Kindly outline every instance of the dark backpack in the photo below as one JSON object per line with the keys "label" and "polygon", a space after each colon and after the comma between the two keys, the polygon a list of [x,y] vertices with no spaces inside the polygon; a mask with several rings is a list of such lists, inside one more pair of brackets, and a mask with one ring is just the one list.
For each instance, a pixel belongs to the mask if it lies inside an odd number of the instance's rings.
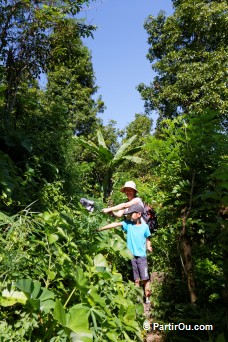
{"label": "dark backpack", "polygon": [[156,212],[148,205],[146,204],[144,204],[144,211],[142,215],[143,218],[146,223],[148,224],[151,234],[157,231],[158,229],[158,221]]}

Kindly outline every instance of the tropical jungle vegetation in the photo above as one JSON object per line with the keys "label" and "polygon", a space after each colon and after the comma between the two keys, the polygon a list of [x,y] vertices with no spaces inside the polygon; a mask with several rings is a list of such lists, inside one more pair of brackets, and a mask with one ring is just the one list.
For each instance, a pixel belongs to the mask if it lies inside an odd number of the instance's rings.
{"label": "tropical jungle vegetation", "polygon": [[[163,341],[193,341],[228,342],[228,267],[227,122],[228,99],[227,80],[228,50],[228,5],[226,0],[173,0],[174,14],[167,17],[163,11],[156,17],[148,16],[144,25],[148,36],[148,58],[156,75],[149,85],[142,84],[136,85],[145,103],[145,113],[135,115],[135,120],[120,132],[113,120],[106,126],[97,115],[104,110],[103,98],[96,97],[97,87],[90,52],[82,39],[92,35],[96,28],[79,19],[79,12],[93,1],[79,0],[73,1],[1,0],[0,12],[0,230],[0,342],[37,341],[144,341],[147,333],[143,328],[144,316],[142,290],[133,286],[129,264],[130,255],[126,247],[124,234],[118,230],[99,233],[96,229],[114,219],[103,214],[100,209],[110,204],[119,203],[124,199],[118,190],[128,180],[135,180],[141,197],[157,211],[160,229],[152,236],[153,253],[148,256],[150,272],[164,272],[166,278],[162,284],[152,283],[151,318],[161,324],[213,324],[213,331],[163,331]],[[96,210],[88,212],[80,203],[81,196],[94,201]],[[155,110],[159,117],[153,132],[151,115]],[[41,86],[40,78],[46,78],[46,87]]]}

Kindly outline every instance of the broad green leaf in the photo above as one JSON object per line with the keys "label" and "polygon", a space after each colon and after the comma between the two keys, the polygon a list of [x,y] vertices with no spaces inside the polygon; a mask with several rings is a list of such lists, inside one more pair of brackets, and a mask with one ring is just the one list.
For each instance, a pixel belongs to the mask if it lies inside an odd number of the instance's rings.
{"label": "broad green leaf", "polygon": [[113,299],[113,302],[117,304],[119,307],[120,302],[121,303],[121,307],[122,305],[125,309],[126,310],[129,304],[130,306],[131,304],[131,302],[125,298],[120,294],[116,295],[115,296]]}
{"label": "broad green leaf", "polygon": [[114,235],[112,240],[111,238],[110,241],[110,247],[112,247],[115,252],[118,252],[122,250],[122,249],[126,249],[126,243],[120,236],[116,235]]}
{"label": "broad green leaf", "polygon": [[1,306],[6,306],[4,307],[11,306],[17,303],[26,304],[28,298],[27,297],[24,292],[16,291],[14,290],[8,291],[8,289],[4,289],[6,290],[3,290],[2,295],[3,298],[0,299],[0,302]]}
{"label": "broad green leaf", "polygon": [[105,258],[102,254],[99,254],[94,257],[94,262],[93,262],[95,267],[99,267],[102,266],[104,267],[108,267],[107,262]]}
{"label": "broad green leaf", "polygon": [[[102,273],[106,271],[106,267],[102,266],[97,266],[99,267],[95,267],[95,271]],[[94,271],[94,266],[93,269]]]}
{"label": "broad green leaf", "polygon": [[5,86],[1,85],[0,88],[0,93],[4,92],[7,88],[7,86]]}
{"label": "broad green leaf", "polygon": [[115,328],[119,328],[122,329],[123,327],[120,319],[119,319],[115,316],[113,316],[113,317],[107,320],[108,325],[112,326],[110,327],[117,329]]}
{"label": "broad green leaf", "polygon": [[59,238],[60,237],[56,234],[47,234],[47,236],[49,244],[52,244],[56,242]]}
{"label": "broad green leaf", "polygon": [[55,301],[52,299],[48,299],[43,301],[40,303],[40,310],[46,313],[49,313],[50,311],[50,310],[54,309],[55,305]]}
{"label": "broad green leaf", "polygon": [[43,291],[39,299],[41,300],[41,302],[51,299],[54,299],[55,296],[53,292],[45,288],[43,288]]}
{"label": "broad green leaf", "polygon": [[96,267],[96,271],[98,271],[98,274],[99,278],[104,279],[110,279],[112,278],[112,274],[107,271],[106,268],[102,267]]}
{"label": "broad green leaf", "polygon": [[33,280],[33,289],[30,297],[33,299],[37,299],[37,298],[39,295],[41,291],[41,283],[39,281],[35,280],[34,282]]}
{"label": "broad green leaf", "polygon": [[132,148],[128,150],[127,151],[127,155],[130,156],[131,156],[141,151],[142,150],[142,146],[139,146]]}
{"label": "broad green leaf", "polygon": [[89,280],[85,277],[84,272],[78,265],[76,268],[75,276],[76,282],[80,287],[83,287],[87,285],[88,281]]}
{"label": "broad green leaf", "polygon": [[34,299],[30,298],[29,300],[28,298],[28,302],[32,307],[33,309],[37,311],[40,310],[40,300],[38,299]]}
{"label": "broad green leaf", "polygon": [[87,307],[85,307],[79,304],[77,304],[69,309],[69,311],[66,315],[66,326],[71,330],[76,333],[84,333],[86,334],[90,332],[89,329],[88,317],[89,315],[89,308]]}
{"label": "broad green leaf", "polygon": [[97,293],[97,289],[94,287],[92,288],[88,291],[88,295],[90,295],[96,304],[104,308],[105,306],[106,308],[106,305],[105,298],[103,298]]}
{"label": "broad green leaf", "polygon": [[118,273],[113,273],[112,276],[112,280],[115,282],[122,282],[123,278],[122,280],[122,274]]}
{"label": "broad green leaf", "polygon": [[34,287],[33,283],[31,279],[22,279],[18,280],[15,284],[17,287],[17,288],[24,292],[29,293],[27,294],[31,294],[34,288]]}
{"label": "broad green leaf", "polygon": [[125,249],[121,249],[119,252],[121,256],[128,260],[131,260],[132,258],[133,257],[131,252],[126,247]]}
{"label": "broad green leaf", "polygon": [[56,276],[56,272],[52,271],[49,270],[47,274],[47,275],[50,280],[54,280]]}
{"label": "broad green leaf", "polygon": [[137,316],[142,316],[144,312],[144,308],[142,304],[139,303],[135,305],[135,309],[137,313]]}
{"label": "broad green leaf", "polygon": [[56,299],[55,304],[53,315],[54,319],[55,319],[64,326],[66,325],[66,315],[65,310],[60,300],[58,299]]}
{"label": "broad green leaf", "polygon": [[126,310],[124,317],[125,319],[130,320],[135,320],[136,316],[135,318],[136,315],[135,310],[135,306],[133,305],[129,305]]}
{"label": "broad green leaf", "polygon": [[122,322],[124,325],[126,329],[127,330],[131,332],[136,332],[139,328],[138,323],[134,320],[129,320],[124,317],[123,316],[123,320]]}

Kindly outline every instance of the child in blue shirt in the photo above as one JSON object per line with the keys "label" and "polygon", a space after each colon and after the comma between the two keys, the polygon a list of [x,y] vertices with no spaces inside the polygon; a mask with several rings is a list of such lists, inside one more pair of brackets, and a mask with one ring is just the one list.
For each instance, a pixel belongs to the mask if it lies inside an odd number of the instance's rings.
{"label": "child in blue shirt", "polygon": [[113,228],[120,227],[127,233],[127,247],[132,252],[133,258],[131,261],[133,272],[134,281],[136,286],[139,286],[140,280],[143,282],[145,290],[146,303],[150,302],[149,301],[150,291],[150,286],[148,270],[147,259],[146,254],[146,250],[152,252],[152,248],[151,243],[149,238],[151,234],[148,226],[145,222],[141,222],[141,216],[144,210],[142,206],[138,204],[134,204],[130,207],[129,207],[126,213],[127,215],[127,220],[120,222],[114,222],[103,227],[97,230],[100,231]]}

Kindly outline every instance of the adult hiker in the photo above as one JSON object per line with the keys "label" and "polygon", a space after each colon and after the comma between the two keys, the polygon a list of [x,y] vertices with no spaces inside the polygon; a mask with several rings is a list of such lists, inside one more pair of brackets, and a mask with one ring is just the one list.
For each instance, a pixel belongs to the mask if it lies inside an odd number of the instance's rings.
{"label": "adult hiker", "polygon": [[143,212],[143,208],[138,202],[128,208],[127,212],[123,213],[127,215],[127,219],[121,222],[114,222],[102,227],[96,230],[100,231],[113,228],[121,227],[127,234],[127,247],[131,252],[133,256],[131,261],[135,285],[138,286],[140,285],[140,279],[144,285],[145,297],[145,301],[148,305],[149,301],[149,297],[151,293],[150,288],[150,283],[148,269],[146,251],[152,252],[152,248],[151,243],[149,238],[151,234],[148,226],[145,222],[141,221],[141,216]]}
{"label": "adult hiker", "polygon": [[138,204],[142,206],[143,209],[144,205],[141,199],[142,198],[137,197],[137,193],[138,191],[136,187],[136,184],[132,181],[127,181],[124,185],[120,190],[121,192],[125,193],[128,199],[128,201],[126,202],[124,202],[112,207],[104,208],[102,211],[105,213],[109,213],[114,216],[119,217],[123,216],[124,213],[127,212],[127,209],[134,204]]}

